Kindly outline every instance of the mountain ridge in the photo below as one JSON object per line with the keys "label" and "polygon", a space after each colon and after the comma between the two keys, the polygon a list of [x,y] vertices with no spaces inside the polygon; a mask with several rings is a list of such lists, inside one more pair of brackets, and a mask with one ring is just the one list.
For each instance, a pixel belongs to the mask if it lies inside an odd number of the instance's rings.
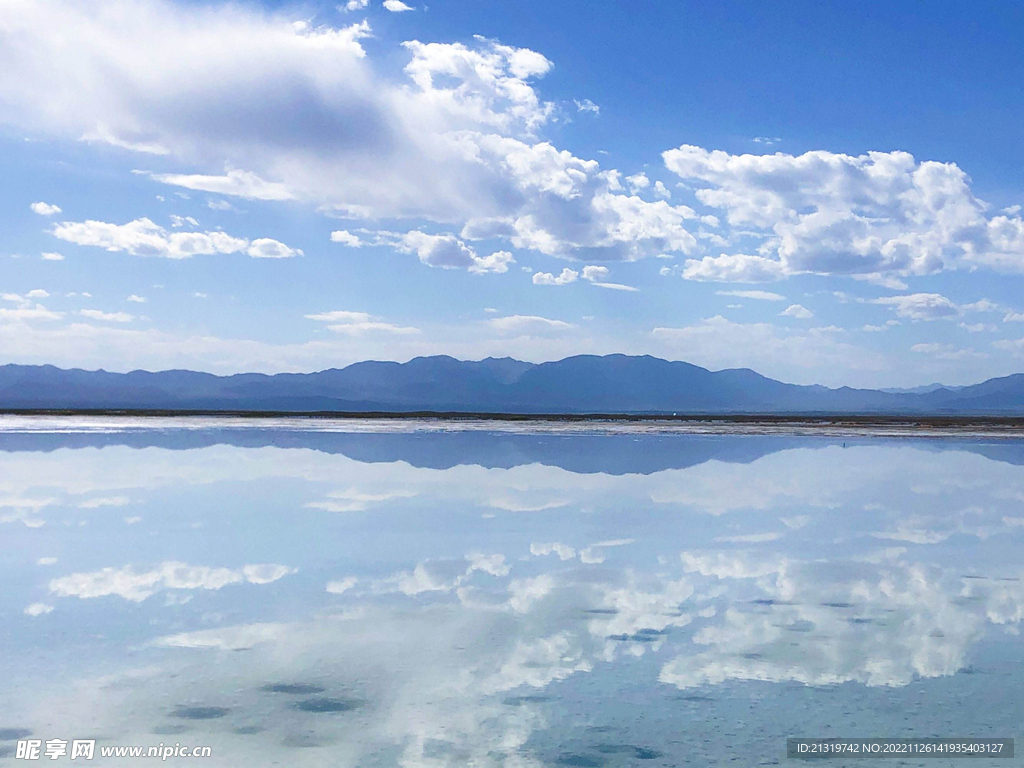
{"label": "mountain ridge", "polygon": [[125,373],[41,365],[0,365],[0,410],[83,409],[152,410],[398,412],[457,412],[531,414],[621,413],[626,414],[789,414],[814,413],[944,415],[957,414],[1024,415],[1024,374],[1014,374],[963,387],[926,386],[902,391],[792,384],[772,379],[746,367],[714,371],[683,361],[671,361],[649,356],[611,355],[578,355],[534,365],[508,357],[466,361],[443,355],[414,358],[404,363],[369,360],[310,373],[237,373],[224,376],[179,368],[160,371],[133,370]]}

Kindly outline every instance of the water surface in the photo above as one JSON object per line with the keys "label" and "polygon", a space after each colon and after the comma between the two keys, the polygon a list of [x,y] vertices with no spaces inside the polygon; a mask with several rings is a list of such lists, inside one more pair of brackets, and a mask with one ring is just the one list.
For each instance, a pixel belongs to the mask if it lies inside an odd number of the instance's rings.
{"label": "water surface", "polygon": [[188,744],[214,747],[204,765],[497,766],[758,765],[784,762],[786,736],[1019,736],[1024,708],[1021,630],[1024,611],[1024,442],[1005,438],[681,434],[667,429],[351,422],[339,424],[7,419],[0,426],[0,648],[0,755],[12,757],[17,738],[96,738],[100,744]]}

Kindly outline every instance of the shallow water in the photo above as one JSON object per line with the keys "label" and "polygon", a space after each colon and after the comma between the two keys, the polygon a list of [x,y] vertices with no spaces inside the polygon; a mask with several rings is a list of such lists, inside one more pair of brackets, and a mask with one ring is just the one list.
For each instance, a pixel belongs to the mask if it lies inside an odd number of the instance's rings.
{"label": "shallow water", "polygon": [[243,766],[595,766],[753,765],[785,762],[786,736],[1019,736],[1024,715],[1024,580],[1024,440],[985,438],[685,434],[660,429],[351,422],[335,423],[7,419],[0,426],[0,649],[0,756],[13,757],[17,738],[96,739],[99,745],[209,744],[213,757],[166,763]]}

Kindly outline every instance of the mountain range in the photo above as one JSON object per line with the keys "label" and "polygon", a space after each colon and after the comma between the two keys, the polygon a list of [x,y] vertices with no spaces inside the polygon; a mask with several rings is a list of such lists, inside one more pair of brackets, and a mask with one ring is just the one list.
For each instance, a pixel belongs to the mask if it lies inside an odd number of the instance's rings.
{"label": "mountain range", "polygon": [[1024,374],[1017,374],[964,387],[927,386],[913,390],[877,390],[787,384],[746,369],[710,370],[684,362],[618,354],[603,356],[579,355],[539,365],[503,357],[464,362],[448,356],[419,357],[404,363],[368,361],[312,373],[216,375],[186,370],[114,372],[7,364],[0,367],[0,410],[80,409],[320,412],[451,412],[539,414],[803,414],[1024,415]]}

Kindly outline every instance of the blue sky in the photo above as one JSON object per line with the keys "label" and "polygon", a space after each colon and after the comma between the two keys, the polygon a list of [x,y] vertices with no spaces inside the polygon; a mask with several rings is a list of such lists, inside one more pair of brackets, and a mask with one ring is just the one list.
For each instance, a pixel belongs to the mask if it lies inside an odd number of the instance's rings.
{"label": "blue sky", "polygon": [[579,353],[648,353],[716,368],[745,366],[791,382],[882,386],[971,382],[1020,370],[1024,349],[1022,142],[1024,62],[1015,33],[1024,24],[1024,10],[1009,4],[631,3],[446,2],[213,4],[159,0],[36,3],[0,0],[0,306],[2,360],[117,370],[187,367],[217,372],[315,370],[368,358],[405,360],[420,354],[507,355],[538,361]]}

